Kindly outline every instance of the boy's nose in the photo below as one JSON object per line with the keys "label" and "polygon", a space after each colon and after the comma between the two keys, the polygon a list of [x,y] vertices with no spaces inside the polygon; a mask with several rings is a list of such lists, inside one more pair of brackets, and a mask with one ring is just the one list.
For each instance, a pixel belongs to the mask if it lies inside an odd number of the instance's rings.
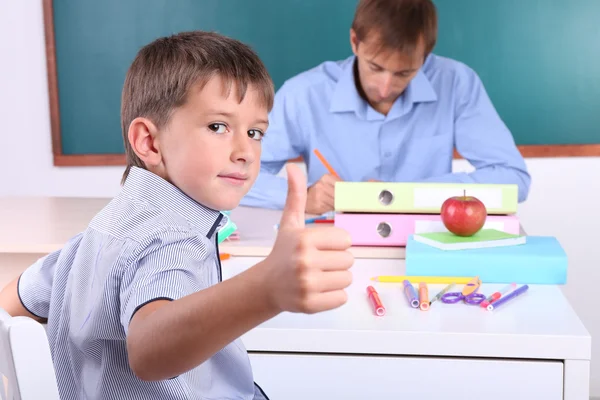
{"label": "boy's nose", "polygon": [[250,138],[246,137],[239,139],[234,139],[233,147],[231,157],[233,162],[239,162],[250,163],[254,162],[256,157],[254,153],[253,147],[251,145]]}

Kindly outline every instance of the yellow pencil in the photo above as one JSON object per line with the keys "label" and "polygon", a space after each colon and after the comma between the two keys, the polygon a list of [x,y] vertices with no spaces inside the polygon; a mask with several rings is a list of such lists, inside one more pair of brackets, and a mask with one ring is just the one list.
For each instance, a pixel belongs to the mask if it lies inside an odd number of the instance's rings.
{"label": "yellow pencil", "polygon": [[417,283],[424,282],[430,284],[448,284],[452,283],[457,284],[466,284],[473,280],[473,277],[457,277],[423,276],[377,276],[371,278],[371,280],[379,282],[396,283],[394,282],[401,283],[406,279],[412,283]]}

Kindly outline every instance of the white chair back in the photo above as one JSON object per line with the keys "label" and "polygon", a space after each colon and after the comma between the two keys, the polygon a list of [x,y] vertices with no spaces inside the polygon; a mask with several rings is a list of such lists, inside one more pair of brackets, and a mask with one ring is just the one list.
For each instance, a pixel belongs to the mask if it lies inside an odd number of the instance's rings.
{"label": "white chair back", "polygon": [[2,380],[0,384],[0,400],[59,400],[59,394],[47,336],[44,327],[39,323],[28,317],[12,317],[0,307],[0,376]]}

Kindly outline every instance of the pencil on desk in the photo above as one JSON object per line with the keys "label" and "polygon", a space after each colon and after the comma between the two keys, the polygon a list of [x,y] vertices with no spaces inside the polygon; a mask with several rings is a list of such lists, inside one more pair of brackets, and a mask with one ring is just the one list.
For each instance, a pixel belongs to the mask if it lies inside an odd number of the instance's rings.
{"label": "pencil on desk", "polygon": [[450,283],[443,289],[434,296],[430,302],[430,306],[433,302],[440,300],[442,296],[450,290],[454,285],[454,283]]}
{"label": "pencil on desk", "polygon": [[324,165],[331,175],[341,180],[341,178],[340,177],[320,152],[319,150],[315,148],[314,150],[314,154],[318,157],[322,164]]}
{"label": "pencil on desk", "polygon": [[452,283],[457,284],[467,284],[474,278],[470,277],[456,277],[422,276],[377,276],[370,279],[378,282],[385,282],[392,283],[403,282],[405,279],[412,283],[417,283],[424,282],[430,284],[448,284]]}

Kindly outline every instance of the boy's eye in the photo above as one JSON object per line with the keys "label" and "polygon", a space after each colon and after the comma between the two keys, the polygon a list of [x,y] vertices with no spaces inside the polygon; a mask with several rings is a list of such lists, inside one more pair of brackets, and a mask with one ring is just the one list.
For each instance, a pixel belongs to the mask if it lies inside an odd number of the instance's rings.
{"label": "boy's eye", "polygon": [[225,132],[227,128],[225,124],[219,123],[213,123],[207,126],[212,131],[216,133],[225,133]]}
{"label": "boy's eye", "polygon": [[263,138],[264,134],[264,133],[259,130],[252,129],[254,130],[248,130],[248,136],[253,139],[256,140],[260,140]]}

